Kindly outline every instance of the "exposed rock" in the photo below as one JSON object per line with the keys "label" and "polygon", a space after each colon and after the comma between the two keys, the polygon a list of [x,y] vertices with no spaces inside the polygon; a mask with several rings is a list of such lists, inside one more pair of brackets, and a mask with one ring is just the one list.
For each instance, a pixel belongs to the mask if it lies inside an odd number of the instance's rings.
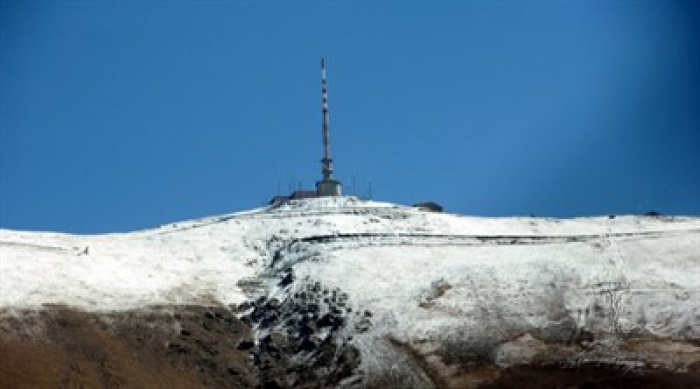
{"label": "exposed rock", "polygon": [[301,287],[307,292],[293,293],[284,301],[258,299],[254,304],[252,311],[244,320],[253,324],[257,329],[258,338],[257,347],[251,349],[253,360],[263,387],[293,388],[322,388],[333,387],[355,374],[360,362],[359,353],[343,335],[346,323],[345,312],[338,309],[332,302],[323,298],[325,289],[320,282],[313,282]]}

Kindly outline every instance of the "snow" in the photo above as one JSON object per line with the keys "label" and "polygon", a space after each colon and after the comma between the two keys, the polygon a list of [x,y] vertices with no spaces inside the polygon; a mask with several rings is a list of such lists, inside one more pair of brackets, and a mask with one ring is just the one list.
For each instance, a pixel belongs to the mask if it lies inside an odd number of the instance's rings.
{"label": "snow", "polygon": [[[307,261],[295,266],[297,276],[322,280],[329,287],[341,287],[357,306],[371,310],[389,323],[384,329],[399,337],[429,339],[433,331],[447,332],[458,328],[471,333],[483,331],[484,321],[499,320],[501,328],[510,317],[514,321],[501,329],[518,334],[545,326],[547,321],[563,320],[571,313],[590,311],[599,298],[606,283],[623,282],[627,285],[622,292],[631,309],[621,317],[625,331],[643,321],[647,330],[659,336],[672,336],[681,332],[689,319],[694,337],[700,337],[700,276],[700,259],[697,252],[697,240],[681,238],[658,238],[655,245],[663,247],[671,246],[688,254],[673,259],[656,260],[656,255],[667,258],[667,250],[646,250],[622,265],[602,254],[599,248],[587,243],[547,244],[540,246],[523,245],[406,247],[381,246],[339,249],[325,256],[322,261]],[[441,283],[450,287],[441,296],[435,297],[430,307],[422,307],[435,285]],[[635,246],[637,242],[617,242],[625,252],[628,246]],[[686,320],[665,320],[674,315],[686,315]],[[658,271],[650,274],[649,267],[655,267]]]}
{"label": "snow", "polygon": [[[291,201],[279,206],[177,223],[143,231],[92,236],[0,230],[0,309],[39,308],[45,304],[62,304],[92,311],[125,310],[161,304],[237,304],[258,294],[283,296],[292,292],[278,286],[278,274],[291,266],[298,281],[293,288],[315,281],[346,291],[352,306],[373,311],[372,330],[356,339],[357,344],[370,344],[372,338],[389,332],[398,339],[431,341],[453,332],[514,338],[537,329],[572,320],[586,330],[604,332],[643,330],[658,336],[688,336],[700,338],[700,219],[689,217],[644,217],[630,216],[565,219],[515,218],[483,218],[434,213],[388,203],[341,197]],[[260,289],[243,287],[250,280],[260,283]],[[593,312],[601,309],[608,311],[603,320]]]}

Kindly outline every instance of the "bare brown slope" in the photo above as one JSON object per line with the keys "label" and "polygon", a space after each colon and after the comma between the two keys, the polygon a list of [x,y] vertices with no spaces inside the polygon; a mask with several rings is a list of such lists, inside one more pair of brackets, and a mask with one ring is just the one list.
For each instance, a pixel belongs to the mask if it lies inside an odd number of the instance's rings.
{"label": "bare brown slope", "polygon": [[22,312],[12,316],[6,315],[0,322],[0,388],[209,388],[247,388],[257,384],[253,377],[247,352],[238,348],[250,338],[250,329],[225,308],[210,308],[190,306],[160,307],[139,311],[103,314],[90,313],[54,306],[38,312]]}
{"label": "bare brown slope", "polygon": [[[249,326],[235,316],[233,311],[224,307],[180,306],[154,307],[137,311],[101,314],[84,312],[52,305],[40,311],[0,312],[0,388],[169,388],[280,388],[293,387],[322,388],[335,387],[340,379],[353,373],[335,371],[348,364],[325,361],[324,344],[315,348],[315,366],[297,366],[293,364],[295,354],[280,345],[291,345],[294,339],[285,337],[284,332],[279,332],[266,347],[254,346]],[[430,378],[429,388],[535,388],[540,389],[583,388],[697,388],[700,381],[700,366],[693,364],[685,373],[650,369],[641,373],[604,365],[557,366],[553,365],[528,365],[505,369],[488,364],[479,366],[468,363],[452,368],[446,379],[408,346],[393,342],[409,356],[400,364],[413,358],[416,369],[426,369]],[[384,381],[365,377],[354,381],[357,388],[405,388],[387,372]],[[325,367],[338,377],[324,377],[311,374]],[[253,355],[262,356],[266,363],[258,363],[257,371],[250,361]],[[289,319],[274,305],[280,321]],[[330,353],[340,357],[346,353]],[[261,353],[263,347],[268,353]]]}

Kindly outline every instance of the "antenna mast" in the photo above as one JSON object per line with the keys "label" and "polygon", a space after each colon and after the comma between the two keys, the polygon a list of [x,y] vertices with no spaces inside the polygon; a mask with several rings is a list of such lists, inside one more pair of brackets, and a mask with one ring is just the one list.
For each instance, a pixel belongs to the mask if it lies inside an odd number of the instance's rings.
{"label": "antenna mast", "polygon": [[322,133],[324,152],[322,161],[322,181],[317,182],[317,196],[341,196],[341,186],[339,181],[333,179],[333,161],[331,157],[330,144],[329,113],[328,106],[327,83],[325,62],[325,58],[321,58],[321,75],[322,109]]}
{"label": "antenna mast", "polygon": [[321,58],[321,71],[322,103],[322,114],[323,118],[322,127],[322,131],[324,150],[324,156],[322,160],[322,172],[324,181],[332,179],[332,175],[333,171],[332,166],[332,159],[330,153],[329,115],[328,107],[327,84],[325,62],[325,58]]}

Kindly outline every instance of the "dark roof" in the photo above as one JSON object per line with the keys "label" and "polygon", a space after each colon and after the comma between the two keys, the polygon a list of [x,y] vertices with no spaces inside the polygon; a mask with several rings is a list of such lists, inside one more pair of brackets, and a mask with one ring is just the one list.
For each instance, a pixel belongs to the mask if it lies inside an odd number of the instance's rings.
{"label": "dark roof", "polygon": [[438,212],[443,212],[443,207],[435,202],[431,201],[424,201],[426,202],[421,202],[413,205],[413,207],[429,211]]}
{"label": "dark roof", "polygon": [[317,197],[317,195],[316,191],[308,190],[298,190],[293,192],[291,196],[289,196],[289,199],[298,199],[313,198]]}
{"label": "dark roof", "polygon": [[270,205],[274,205],[282,203],[288,200],[289,200],[290,197],[288,196],[274,196],[269,202],[268,204]]}
{"label": "dark roof", "polygon": [[289,200],[301,199],[314,198],[318,197],[316,191],[310,190],[298,190],[287,196],[280,195],[272,197],[268,204],[271,205],[275,205],[283,203]]}

